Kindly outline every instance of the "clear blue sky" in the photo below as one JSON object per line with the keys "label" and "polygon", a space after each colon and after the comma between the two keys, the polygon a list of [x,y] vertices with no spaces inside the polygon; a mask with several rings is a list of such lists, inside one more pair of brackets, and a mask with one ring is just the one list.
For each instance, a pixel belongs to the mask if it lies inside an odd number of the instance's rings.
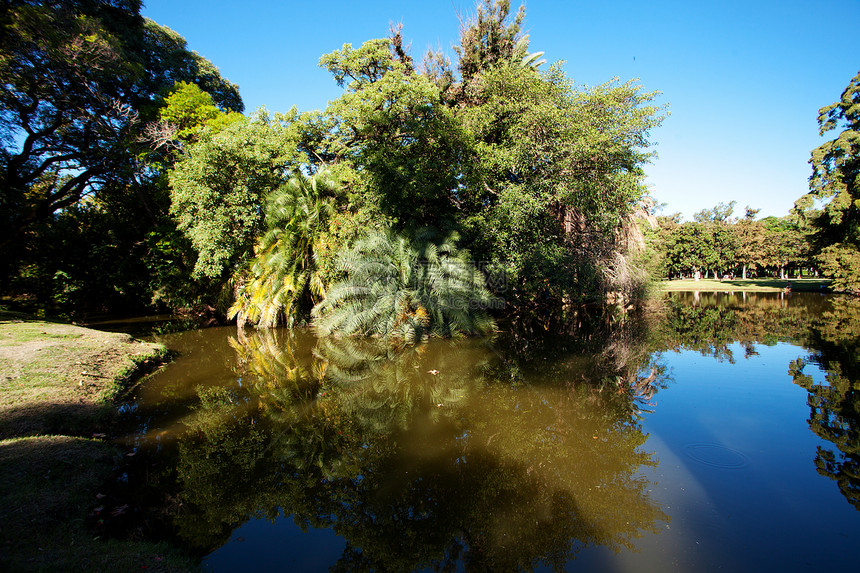
{"label": "clear blue sky", "polygon": [[[663,92],[658,101],[669,104],[671,115],[650,135],[659,156],[646,168],[651,194],[666,205],[664,214],[680,212],[689,220],[695,211],[736,199],[738,216],[746,205],[762,209],[758,217],[786,215],[796,199],[808,190],[809,152],[826,139],[818,137],[817,110],[837,100],[860,66],[857,25],[860,20],[860,0],[639,0],[528,1],[525,28],[530,35],[531,51],[545,51],[548,62],[564,60],[567,73],[578,84],[596,85],[617,77],[622,80],[638,78],[644,89]],[[239,85],[248,113],[264,105],[270,111],[321,109],[341,92],[328,73],[317,66],[319,57],[348,43],[358,46],[365,40],[386,36],[391,22],[402,22],[416,60],[430,47],[444,49],[452,58],[459,31],[458,14],[473,14],[475,2],[458,0],[271,1],[259,0],[145,0],[144,15],[184,35],[191,48],[212,61],[226,78]]]}

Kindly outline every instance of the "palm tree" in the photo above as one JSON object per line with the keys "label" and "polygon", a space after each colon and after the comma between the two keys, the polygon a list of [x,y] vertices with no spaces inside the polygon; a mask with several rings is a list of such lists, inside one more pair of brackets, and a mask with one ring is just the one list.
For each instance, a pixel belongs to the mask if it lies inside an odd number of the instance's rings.
{"label": "palm tree", "polygon": [[236,299],[228,312],[228,318],[237,318],[237,325],[254,324],[260,327],[272,327],[282,324],[292,325],[306,317],[312,307],[325,297],[325,291],[316,260],[322,233],[326,230],[333,212],[338,183],[326,169],[310,176],[297,173],[268,196],[265,220],[268,231],[260,240],[255,248],[255,258],[234,278]]}
{"label": "palm tree", "polygon": [[470,260],[467,252],[458,250],[455,245],[456,235],[451,234],[438,244],[432,241],[430,232],[419,232],[414,240],[389,232],[372,232],[362,239],[351,249],[340,256],[337,266],[348,275],[346,279],[332,286],[325,299],[313,309],[314,323],[321,335],[335,334],[373,336],[410,343],[431,335],[445,337],[461,334],[488,334],[496,328],[486,309],[496,302],[485,287],[483,275]]}

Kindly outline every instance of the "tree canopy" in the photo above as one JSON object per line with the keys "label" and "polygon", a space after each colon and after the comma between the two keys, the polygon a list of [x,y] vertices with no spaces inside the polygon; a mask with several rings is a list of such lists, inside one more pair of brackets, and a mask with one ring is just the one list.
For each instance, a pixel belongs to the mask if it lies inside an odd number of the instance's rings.
{"label": "tree canopy", "polygon": [[199,83],[223,109],[243,110],[236,86],[222,79],[212,64],[186,48],[185,40],[171,31],[139,16],[139,0],[83,1],[6,5],[2,12],[4,31],[0,45],[0,73],[4,87],[0,101],[0,114],[3,120],[3,146],[0,158],[3,194],[0,246],[6,246],[32,224],[49,218],[57,211],[135,178],[135,138],[159,105],[160,94],[179,80]]}
{"label": "tree canopy", "polygon": [[[812,168],[810,180],[810,192],[796,201],[796,211],[809,222],[813,229],[813,248],[825,273],[834,277],[834,287],[844,291],[860,292],[860,177],[860,80],[860,72],[851,79],[838,101],[820,109],[818,119],[820,136],[832,131],[841,130],[835,139],[826,142],[813,150],[809,162]],[[817,210],[818,204],[823,202],[823,206]]]}
{"label": "tree canopy", "polygon": [[[456,62],[431,52],[418,64],[404,41],[402,26],[393,27],[390,36],[343,47],[319,58],[344,92],[322,111],[243,115],[239,92],[211,63],[188,49],[182,36],[140,16],[140,1],[77,0],[63,4],[43,2],[5,4],[0,64],[6,88],[0,102],[3,127],[1,242],[5,245],[23,235],[32,246],[4,259],[20,292],[37,290],[54,303],[101,291],[103,301],[134,300],[177,307],[203,306],[224,314],[231,305],[238,321],[266,325],[304,322],[331,287],[358,276],[339,262],[373,237],[387,237],[408,252],[431,252],[417,230],[447,238],[435,246],[477,272],[469,288],[479,301],[493,294],[513,308],[603,300],[610,291],[632,296],[643,274],[629,271],[637,264],[629,239],[633,216],[644,190],[642,166],[649,161],[649,130],[661,123],[663,111],[637,83],[614,80],[594,87],[577,85],[563,73],[559,62],[543,69],[542,52],[530,53],[529,36],[523,33],[524,6],[513,14],[508,0],[484,0],[471,20],[462,21]],[[484,332],[482,314],[453,319],[442,312],[434,325],[415,329],[417,333]],[[85,266],[59,260],[58,251],[111,253],[102,275]],[[291,184],[318,180],[322,173],[337,183],[330,193],[289,192]],[[117,260],[124,249],[134,256]]]}
{"label": "tree canopy", "polygon": [[[147,284],[147,266],[168,251],[156,246],[172,235],[162,179],[163,167],[151,136],[165,97],[178,81],[195,85],[210,96],[212,104],[222,111],[242,111],[243,105],[236,86],[223,78],[213,64],[189,49],[181,35],[140,16],[138,0],[71,0],[67,2],[5,2],[0,9],[0,76],[4,85],[0,99],[0,276],[4,289],[19,289],[32,294],[43,289],[46,298],[55,302],[63,288],[57,278],[65,276],[79,293],[89,292],[94,299],[115,300],[105,292],[111,291],[127,304],[159,287]],[[94,273],[63,259],[62,252],[80,250],[91,254],[103,248],[102,256],[116,252],[137,262],[114,260],[113,268],[126,268],[124,272]],[[70,301],[85,307],[83,298]]]}

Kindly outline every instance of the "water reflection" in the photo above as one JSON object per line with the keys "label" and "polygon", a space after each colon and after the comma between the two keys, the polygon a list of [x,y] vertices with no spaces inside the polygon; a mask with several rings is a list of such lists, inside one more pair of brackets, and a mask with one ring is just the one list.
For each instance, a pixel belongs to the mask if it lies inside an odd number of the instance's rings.
{"label": "water reflection", "polygon": [[[286,331],[241,331],[228,339],[235,355],[227,361],[233,379],[196,385],[197,406],[181,418],[181,431],[175,431],[175,497],[182,501],[171,525],[185,542],[205,552],[223,544],[234,528],[248,518],[290,515],[302,527],[331,528],[348,543],[333,570],[371,569],[404,571],[428,567],[444,571],[459,566],[488,570],[530,569],[542,564],[558,570],[586,545],[631,549],[633,540],[647,532],[655,532],[670,519],[649,496],[650,484],[641,471],[657,463],[643,447],[646,439],[630,405],[658,386],[656,367],[623,363],[619,338],[605,343],[605,353],[567,352],[548,369],[537,368],[531,354],[505,356],[481,341],[433,342],[400,351],[372,341],[315,339]],[[599,368],[596,362],[614,364],[596,385],[587,378]],[[542,381],[528,385],[520,375],[526,370],[543,372]],[[628,344],[624,351],[647,359],[647,352],[632,352]],[[147,434],[164,437],[163,428]]]}
{"label": "water reflection", "polygon": [[779,293],[675,293],[666,299],[666,306],[659,322],[659,332],[655,339],[657,349],[669,350],[684,349],[699,351],[704,355],[734,363],[736,357],[729,347],[738,341],[743,346],[745,358],[756,354],[755,344],[773,345],[781,341],[795,342],[802,339],[810,322],[827,307],[827,298],[819,295],[794,294],[787,297]]}
{"label": "water reflection", "polygon": [[[854,507],[860,510],[860,301],[855,298],[839,297],[833,299],[831,308],[818,316],[810,325],[805,346],[810,349],[810,355],[791,363],[789,370],[796,384],[809,391],[808,404],[810,409],[809,426],[817,435],[830,443],[832,447],[818,447],[814,463],[819,473],[836,481],[841,492]],[[808,364],[815,364],[826,373],[823,381],[803,372]]]}
{"label": "water reflection", "polygon": [[511,325],[509,331],[496,342],[501,358],[496,376],[500,380],[507,380],[532,387],[559,386],[574,387],[581,386],[634,416],[638,416],[652,406],[650,402],[658,390],[666,386],[670,380],[661,357],[653,352],[653,336],[656,315],[617,316],[610,313],[591,316],[580,312],[565,316],[554,316],[538,322],[517,322]]}
{"label": "water reflection", "polygon": [[[636,548],[639,537],[667,530],[669,512],[651,496],[658,461],[649,449],[645,411],[660,416],[660,392],[672,392],[672,351],[688,349],[733,365],[783,341],[797,346],[798,360],[778,367],[809,393],[809,427],[824,440],[814,455],[817,471],[835,481],[844,496],[860,510],[860,415],[858,411],[858,346],[860,301],[811,295],[725,295],[675,295],[645,317],[581,316],[547,319],[538,326],[518,324],[492,344],[478,340],[438,341],[398,350],[373,340],[319,339],[304,331],[213,329],[189,333],[167,341],[180,355],[177,362],[142,387],[138,397],[140,432],[132,438],[141,451],[158,451],[158,459],[139,472],[137,499],[143,490],[158,490],[146,517],[204,555],[224,544],[235,529],[249,519],[289,516],[301,527],[330,529],[339,535],[331,570],[501,570],[563,567],[587,546],[624,552]],[[748,461],[756,469],[754,456],[734,458],[711,443],[694,445],[689,457],[729,459],[717,471]],[[278,550],[302,551],[300,544]]]}
{"label": "water reflection", "polygon": [[[736,341],[743,345],[746,358],[756,354],[755,344],[772,345],[779,341],[789,341],[804,347],[810,353],[790,363],[787,368],[795,383],[807,390],[810,413],[808,424],[814,433],[829,443],[830,447],[818,446],[814,460],[818,473],[836,481],[842,494],[856,508],[860,511],[860,300],[852,297],[828,297],[810,294],[779,295],[775,294],[729,295],[722,293],[680,293],[667,299],[661,337],[665,349],[690,349],[731,362],[735,359],[729,346]],[[824,372],[823,381],[803,371],[812,363]]]}

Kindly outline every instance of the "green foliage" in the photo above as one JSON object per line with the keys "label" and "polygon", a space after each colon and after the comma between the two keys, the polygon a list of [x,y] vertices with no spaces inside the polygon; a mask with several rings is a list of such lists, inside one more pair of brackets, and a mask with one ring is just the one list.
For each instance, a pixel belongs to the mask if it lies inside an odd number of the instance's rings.
{"label": "green foliage", "polygon": [[764,256],[768,242],[767,232],[763,223],[752,220],[752,217],[746,217],[735,224],[734,231],[738,242],[737,261],[741,268],[741,275],[745,280],[749,271],[758,267],[763,268],[767,266]]}
{"label": "green foliage", "polygon": [[459,115],[473,134],[480,171],[462,193],[463,210],[470,214],[465,226],[474,251],[506,273],[511,286],[530,297],[544,291],[559,299],[574,299],[601,291],[601,269],[617,247],[614,236],[644,191],[641,166],[650,157],[645,151],[648,130],[660,123],[659,109],[646,105],[655,95],[641,92],[636,84],[611,82],[594,88],[576,89],[555,65],[544,75],[530,68],[502,63],[483,72],[480,83],[466,88],[477,104],[463,108]]}
{"label": "green foliage", "polygon": [[[196,82],[216,96],[219,102],[241,111],[242,105],[235,87],[221,77],[209,62],[186,49],[184,38],[138,16],[139,1],[97,2],[74,1],[60,5],[17,5],[3,10],[4,34],[0,49],[0,75],[4,82],[0,104],[3,137],[0,177],[3,189],[0,246],[4,246],[37,222],[49,220],[55,212],[119,184],[133,182],[136,142],[146,121],[153,118],[153,99],[177,80]],[[37,193],[30,192],[38,181],[46,182],[48,174],[52,182]]]}
{"label": "green foliage", "polygon": [[284,184],[268,196],[265,223],[267,231],[255,249],[255,257],[236,279],[236,300],[228,312],[228,318],[235,318],[240,329],[246,323],[255,324],[261,327],[272,327],[282,323],[290,325],[307,319],[311,308],[325,297],[325,287],[317,265],[323,233],[334,213],[334,201],[338,192],[338,183],[326,170],[309,177],[298,172]]}
{"label": "green foliage", "polygon": [[[834,279],[835,288],[857,292],[860,281],[860,266],[850,264],[857,260],[855,253],[860,246],[860,72],[849,83],[843,92],[840,100],[819,110],[818,122],[821,135],[834,130],[842,129],[838,136],[813,150],[809,161],[812,167],[809,193],[797,200],[795,209],[813,228],[812,240],[814,253],[818,255],[818,261]],[[825,203],[820,210],[814,209],[816,201]]]}
{"label": "green foliage", "polygon": [[[731,217],[737,201],[732,201],[728,203],[719,203],[714,207],[710,209],[704,209],[694,214],[695,221],[701,223],[718,223],[727,224],[732,222]],[[747,213],[750,212],[748,208]]]}
{"label": "green foliage", "polygon": [[478,4],[475,20],[465,24],[461,32],[460,45],[453,48],[459,57],[458,66],[464,85],[468,85],[476,76],[502,62],[513,63],[518,55],[521,57],[526,55],[527,42],[521,43],[521,26],[525,16],[525,4],[521,5],[513,21],[507,23],[510,10],[510,0],[484,0],[483,5]]}
{"label": "green foliage", "polygon": [[714,272],[717,279],[721,273],[737,273],[746,278],[748,274],[778,274],[783,277],[787,269],[811,265],[804,231],[790,218],[769,217],[761,221],[756,221],[746,218],[739,220],[729,220],[732,205],[721,204],[710,210],[703,210],[696,215],[700,221],[678,225],[670,222],[662,232],[662,246],[666,263],[667,276]]}
{"label": "green foliage", "polygon": [[317,263],[324,284],[329,285],[342,280],[347,275],[338,267],[338,257],[341,252],[370,233],[383,231],[393,226],[394,222],[379,211],[377,206],[371,204],[352,209],[340,208],[333,214],[328,229],[324,231],[319,243]]}
{"label": "green foliage", "polygon": [[159,110],[159,119],[176,128],[176,135],[180,141],[187,142],[197,141],[199,131],[208,126],[217,131],[236,121],[240,120],[242,116],[236,112],[225,113],[216,106],[211,95],[199,88],[196,84],[178,81],[165,99],[165,105]]}
{"label": "green foliage", "polygon": [[767,217],[761,221],[765,229],[764,238],[764,247],[760,254],[760,265],[767,267],[773,267],[780,270],[780,276],[784,275],[784,269],[791,265],[796,265],[809,262],[807,239],[802,229],[790,218]]}
{"label": "green foliage", "polygon": [[831,288],[837,291],[860,294],[860,249],[852,245],[844,244],[834,244],[826,247],[819,253],[817,260],[821,267],[822,272],[827,276],[833,277]]}
{"label": "green foliage", "polygon": [[[215,104],[221,111],[243,113],[244,107],[238,87],[221,76],[217,67],[211,62],[188,48],[186,40],[178,33],[149,19],[143,19],[143,31],[136,39],[144,48],[147,93],[163,93],[172,87],[179,81],[194,83],[211,96]],[[157,107],[162,102],[149,98]]]}
{"label": "green foliage", "polygon": [[711,252],[710,237],[705,226],[699,222],[683,224],[677,227],[666,240],[666,258],[667,270],[670,274],[691,272],[695,274],[704,270],[708,261],[707,253]]}
{"label": "green foliage", "polygon": [[841,239],[856,244],[860,241],[860,219],[858,215],[860,196],[860,182],[857,177],[860,173],[860,72],[851,81],[844,91],[840,100],[819,110],[818,121],[821,135],[839,128],[843,129],[836,139],[826,142],[813,151],[810,163],[813,168],[813,174],[810,180],[810,194],[817,199],[830,199],[823,213],[828,225],[837,228]]}
{"label": "green foliage", "polygon": [[414,73],[407,65],[392,56],[390,39],[366,41],[358,50],[348,45],[321,58],[320,65],[329,70],[341,86],[346,85],[348,91],[328,106],[326,114],[331,117],[330,148],[340,160],[346,159],[361,167],[367,179],[365,201],[376,204],[402,228],[425,226],[444,227],[450,223],[457,200],[456,193],[464,173],[469,170],[469,151],[467,138],[452,110],[443,105],[438,87],[425,76]]}
{"label": "green foliage", "polygon": [[717,279],[722,273],[732,271],[737,263],[741,248],[736,226],[737,219],[730,219],[736,203],[733,201],[727,204],[721,203],[710,209],[705,209],[696,213],[694,222],[676,226],[666,242],[668,269],[670,274],[690,272],[695,275],[712,271]]}
{"label": "green foliage", "polygon": [[[4,32],[0,41],[0,144],[0,288],[7,294],[31,300],[41,308],[64,313],[113,310],[139,311],[155,297],[161,301],[194,298],[194,293],[178,294],[176,275],[188,268],[187,246],[179,239],[167,214],[169,203],[163,169],[172,158],[158,156],[153,130],[164,95],[179,81],[202,92],[221,110],[243,110],[237,87],[224,79],[210,62],[190,51],[181,35],[139,16],[140,2],[131,0],[91,1],[71,0],[67,2],[17,2],[4,6],[0,15]],[[160,296],[170,290],[177,296]]]}
{"label": "green foliage", "polygon": [[573,301],[598,297],[616,288],[612,278],[627,275],[629,256],[615,256],[624,250],[617,236],[644,189],[641,166],[651,156],[645,152],[648,130],[661,122],[660,110],[649,105],[655,94],[643,93],[636,84],[612,82],[593,88],[576,88],[555,65],[545,75],[536,72],[538,54],[528,55],[528,37],[519,35],[523,10],[509,23],[509,2],[487,2],[479,8],[475,21],[464,25],[459,49],[461,79],[458,83],[444,61],[431,54],[427,74],[417,74],[403,48],[399,28],[391,39],[369,41],[356,50],[349,45],[320,59],[347,92],[327,109],[326,153],[361,167],[362,181],[357,206],[377,206],[399,230],[429,227],[462,230],[465,242],[494,275],[507,277],[505,294],[512,302]]}
{"label": "green foliage", "polygon": [[185,154],[174,166],[170,174],[171,198],[171,212],[176,218],[178,228],[189,238],[194,248],[199,254],[194,267],[194,276],[217,278],[228,276],[251,255],[254,243],[263,230],[263,211],[261,206],[270,192],[282,184],[288,171],[294,171],[308,159],[296,149],[296,136],[293,127],[296,114],[272,117],[262,113],[251,118],[236,122],[219,131],[204,133],[199,141],[188,147]]}
{"label": "green foliage", "polygon": [[343,253],[338,263],[348,278],[330,287],[325,300],[314,308],[314,325],[319,332],[327,334],[378,336],[396,341],[414,342],[431,335],[444,337],[460,334],[490,334],[494,329],[494,323],[485,310],[494,302],[484,285],[484,277],[466,253],[455,246],[456,236],[448,236],[439,243],[432,242],[427,233],[420,233],[414,240],[390,232],[372,234],[358,241],[352,249]]}
{"label": "green foliage", "polygon": [[643,92],[632,82],[622,84],[612,81],[593,88],[575,88],[556,65],[543,76],[528,68],[501,65],[486,71],[474,93],[483,103],[463,110],[463,119],[476,136],[484,181],[493,190],[471,190],[485,200],[498,187],[521,184],[534,196],[549,204],[556,203],[562,208],[575,209],[600,228],[614,228],[643,194],[641,165],[651,157],[646,151],[648,130],[660,124],[659,109],[647,105],[656,94]]}

